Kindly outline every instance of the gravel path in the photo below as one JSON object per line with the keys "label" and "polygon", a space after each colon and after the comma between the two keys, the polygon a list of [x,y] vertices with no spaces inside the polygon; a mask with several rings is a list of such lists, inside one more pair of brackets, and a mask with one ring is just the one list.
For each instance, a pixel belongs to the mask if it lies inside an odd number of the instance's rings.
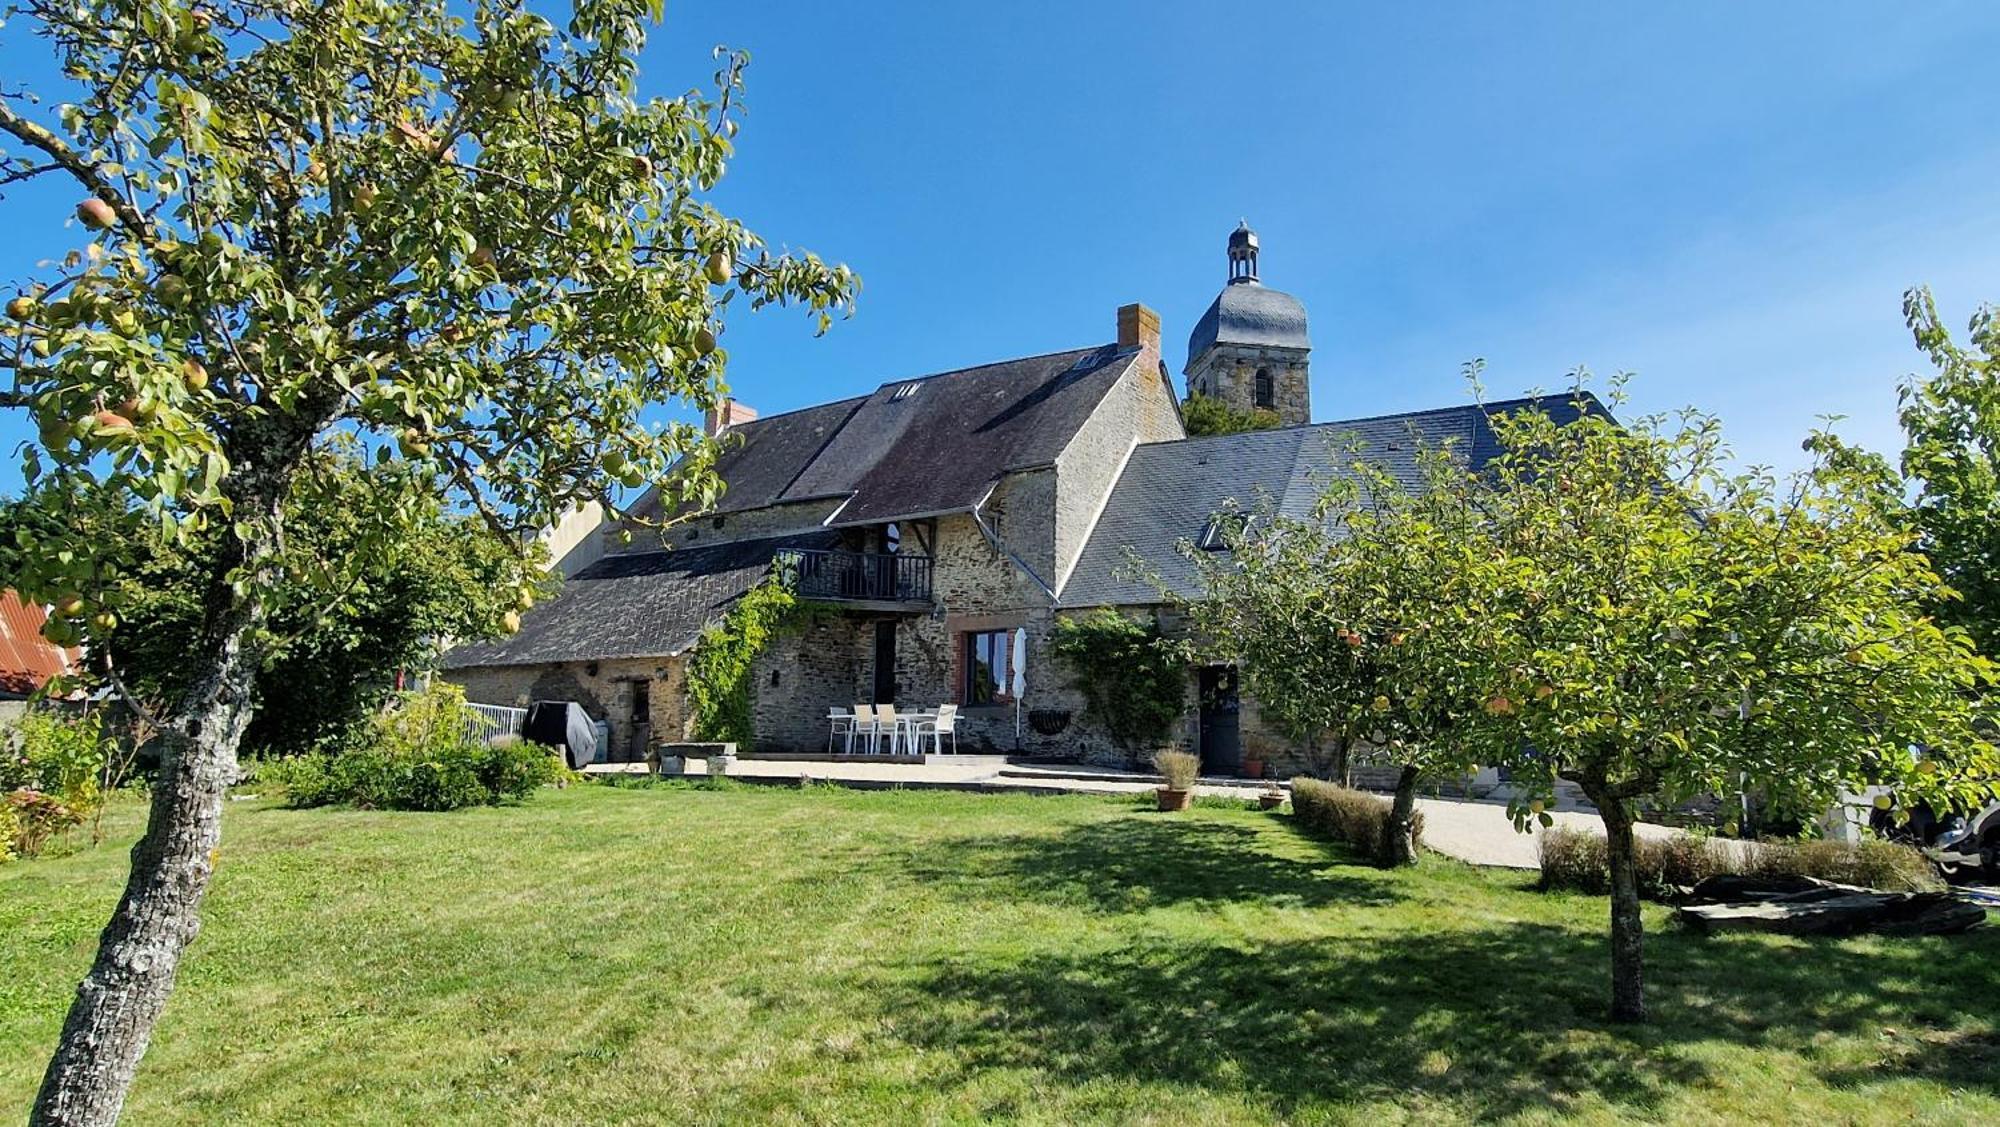
{"label": "gravel path", "polygon": [[[1439,853],[1478,865],[1523,869],[1538,869],[1538,839],[1534,833],[1516,831],[1502,804],[1434,799],[1418,799],[1418,805],[1424,816],[1424,843]],[[1556,827],[1603,834],[1602,822],[1595,813],[1559,811],[1551,813]],[[1665,838],[1681,832],[1670,827],[1641,823],[1634,830],[1642,838]]]}

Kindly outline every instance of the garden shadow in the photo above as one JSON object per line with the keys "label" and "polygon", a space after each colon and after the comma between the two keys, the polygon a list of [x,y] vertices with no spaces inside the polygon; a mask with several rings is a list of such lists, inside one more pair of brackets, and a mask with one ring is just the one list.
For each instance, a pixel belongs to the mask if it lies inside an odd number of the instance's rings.
{"label": "garden shadow", "polygon": [[[1251,949],[1167,942],[1084,955],[1042,954],[1005,965],[934,965],[879,994],[901,1039],[951,1053],[970,1071],[1034,1069],[1076,1084],[1110,1077],[1241,1092],[1287,1117],[1312,1118],[1341,1106],[1379,1102],[1483,1119],[1540,1111],[1561,1113],[1594,1096],[1626,1114],[1655,1115],[1676,1091],[1712,1081],[1704,1053],[1675,1051],[1675,1046],[1712,1041],[1796,1051],[1803,1068],[1814,1069],[1816,1035],[1924,1026],[1981,1051],[1931,1063],[1935,1078],[1952,1086],[1998,1091],[1991,1034],[1963,1030],[1987,1025],[2000,1003],[1995,941],[1908,941],[1871,949],[1835,944],[1803,948],[1669,933],[1652,938],[1651,1024],[1613,1027],[1604,1020],[1608,959],[1604,939],[1556,926],[1514,922],[1468,931],[1264,944]],[[1830,1064],[1816,1073],[1828,1085],[1853,1085],[1910,1074],[1892,1054],[1874,1069],[1842,1071]]]}
{"label": "garden shadow", "polygon": [[[1332,848],[1306,838],[1274,837],[1244,825],[1193,818],[1140,815],[1070,826],[1055,834],[1012,834],[950,839],[932,844],[898,862],[911,878],[962,894],[997,900],[1017,899],[1024,895],[1109,913],[1126,913],[1176,904],[1233,902],[1305,907],[1386,905],[1396,898],[1394,881],[1376,871],[1345,863]],[[1295,856],[1270,851],[1279,843]]]}

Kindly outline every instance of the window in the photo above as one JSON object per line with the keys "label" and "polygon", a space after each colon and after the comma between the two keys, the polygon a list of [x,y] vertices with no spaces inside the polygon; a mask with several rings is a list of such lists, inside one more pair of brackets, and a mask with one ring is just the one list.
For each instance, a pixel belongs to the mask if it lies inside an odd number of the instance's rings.
{"label": "window", "polygon": [[1216,513],[1204,527],[1196,542],[1197,547],[1204,551],[1224,551],[1229,549],[1229,540],[1232,535],[1240,537],[1248,534],[1254,523],[1254,514],[1229,513]]}
{"label": "window", "polygon": [[882,532],[883,550],[889,554],[895,554],[899,551],[901,540],[901,532],[898,524],[892,522],[884,527]]}
{"label": "window", "polygon": [[910,382],[897,387],[891,394],[890,401],[895,402],[904,400],[916,394],[922,385],[917,382]]}
{"label": "window", "polygon": [[1256,371],[1254,385],[1255,407],[1268,409],[1275,407],[1275,397],[1274,380],[1268,368],[1261,368]]}
{"label": "window", "polygon": [[1012,630],[970,632],[964,635],[965,657],[961,702],[968,706],[989,705],[1011,700],[1012,670],[1011,666]]}

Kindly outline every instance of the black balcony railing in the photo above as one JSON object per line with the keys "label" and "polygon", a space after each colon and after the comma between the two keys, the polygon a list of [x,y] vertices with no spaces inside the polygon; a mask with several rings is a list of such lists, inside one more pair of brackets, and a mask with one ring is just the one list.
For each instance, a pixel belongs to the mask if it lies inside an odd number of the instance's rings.
{"label": "black balcony railing", "polygon": [[795,550],[785,555],[794,572],[795,590],[800,597],[824,600],[918,602],[931,602],[934,560],[932,556],[903,553],[865,553],[837,550]]}

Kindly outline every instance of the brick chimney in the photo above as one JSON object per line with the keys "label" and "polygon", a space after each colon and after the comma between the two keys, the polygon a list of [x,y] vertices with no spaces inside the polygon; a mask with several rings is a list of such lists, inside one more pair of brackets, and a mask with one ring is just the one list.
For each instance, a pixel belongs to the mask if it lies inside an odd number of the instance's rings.
{"label": "brick chimney", "polygon": [[718,435],[732,426],[752,421],[758,417],[758,413],[755,409],[732,398],[725,398],[715,407],[709,409],[705,414],[705,432],[711,438]]}
{"label": "brick chimney", "polygon": [[1117,311],[1117,345],[1121,350],[1135,348],[1159,355],[1161,342],[1159,314],[1143,304],[1134,303],[1119,307]]}

